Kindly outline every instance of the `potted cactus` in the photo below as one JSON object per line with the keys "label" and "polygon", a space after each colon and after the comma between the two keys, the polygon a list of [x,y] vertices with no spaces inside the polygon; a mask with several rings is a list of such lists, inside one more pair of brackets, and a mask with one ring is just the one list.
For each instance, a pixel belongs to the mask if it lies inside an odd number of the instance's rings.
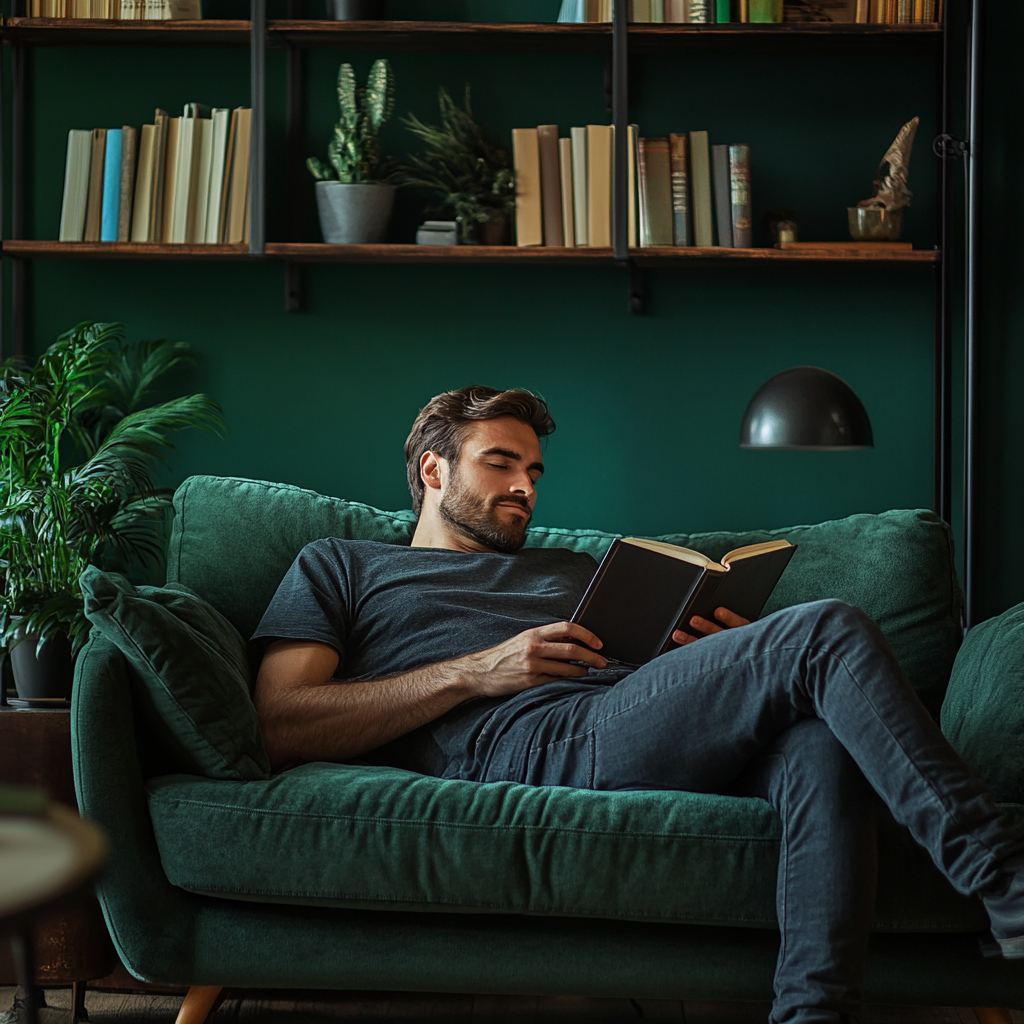
{"label": "potted cactus", "polygon": [[345,62],[339,67],[337,88],[340,116],[328,147],[327,164],[314,157],[307,159],[307,166],[315,178],[318,208],[324,241],[330,244],[361,244],[385,241],[397,187],[389,182],[393,172],[391,161],[381,158],[379,132],[391,115],[394,104],[394,77],[387,59],[378,59],[372,65],[365,88],[357,88],[353,67]]}

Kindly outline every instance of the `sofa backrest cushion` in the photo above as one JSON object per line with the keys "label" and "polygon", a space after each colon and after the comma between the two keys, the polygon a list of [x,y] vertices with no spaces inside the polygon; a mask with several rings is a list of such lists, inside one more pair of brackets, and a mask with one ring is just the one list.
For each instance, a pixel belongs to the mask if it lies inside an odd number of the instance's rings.
{"label": "sofa backrest cushion", "polygon": [[[668,534],[659,539],[696,549],[716,559],[735,547],[785,536],[800,546],[764,612],[808,601],[834,597],[863,609],[883,630],[909,679],[932,711],[937,715],[960,640],[960,593],[955,576],[950,529],[930,511],[911,510],[853,516],[817,525],[741,533]],[[245,637],[251,635],[292,560],[306,543],[325,536],[409,544],[416,523],[412,512],[388,512],[288,485],[232,478],[197,476],[184,481],[174,496],[175,517],[168,560],[168,579],[189,586],[222,612]],[[528,531],[527,546],[568,548],[600,559],[617,534],[593,530],[534,527]]]}
{"label": "sofa backrest cushion", "polygon": [[270,771],[259,722],[250,694],[250,674],[247,643],[232,624],[212,606],[180,583],[163,587],[135,587],[122,576],[89,567],[81,578],[86,613],[95,632],[109,640],[121,651],[130,666],[134,701],[138,712],[181,771],[216,779],[240,781],[269,778]]}
{"label": "sofa backrest cushion", "polygon": [[1024,677],[1024,607],[1023,603],[972,628],[966,637],[954,665],[947,696],[942,708],[941,723],[943,731],[956,750],[979,775],[1000,801],[1024,803]]}

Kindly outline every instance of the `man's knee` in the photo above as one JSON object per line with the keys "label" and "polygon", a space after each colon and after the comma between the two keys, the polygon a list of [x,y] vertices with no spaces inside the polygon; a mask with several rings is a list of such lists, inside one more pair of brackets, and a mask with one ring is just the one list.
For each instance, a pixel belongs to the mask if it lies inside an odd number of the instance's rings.
{"label": "man's knee", "polygon": [[806,623],[808,627],[826,630],[831,633],[857,633],[867,631],[875,631],[877,628],[871,619],[859,608],[837,599],[824,599],[795,605],[782,611],[795,620]]}

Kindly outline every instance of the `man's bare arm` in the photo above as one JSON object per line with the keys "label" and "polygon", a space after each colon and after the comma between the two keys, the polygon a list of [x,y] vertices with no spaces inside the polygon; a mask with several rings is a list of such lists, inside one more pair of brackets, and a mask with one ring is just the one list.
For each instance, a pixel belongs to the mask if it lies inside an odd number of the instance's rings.
{"label": "man's bare arm", "polygon": [[602,669],[607,661],[593,650],[602,644],[592,633],[573,623],[563,622],[531,629],[493,648],[384,679],[355,682],[332,681],[340,657],[331,647],[315,642],[282,640],[272,643],[263,656],[254,695],[272,768],[278,770],[290,764],[351,759],[405,734],[437,718],[469,698],[480,696],[508,696],[555,679],[585,677],[588,669],[576,661]]}

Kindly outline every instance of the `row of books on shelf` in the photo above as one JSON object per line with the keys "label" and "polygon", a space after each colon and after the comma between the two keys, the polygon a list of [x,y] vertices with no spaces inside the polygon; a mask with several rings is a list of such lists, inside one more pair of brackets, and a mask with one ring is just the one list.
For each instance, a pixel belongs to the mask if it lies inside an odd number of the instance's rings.
{"label": "row of books on shelf", "polygon": [[[706,130],[652,138],[639,137],[638,125],[629,126],[628,205],[629,246],[715,246],[745,248],[751,247],[751,148],[746,144],[710,145]],[[614,210],[614,126],[599,125],[571,128],[569,138],[559,138],[558,125],[542,125],[535,128],[513,129],[513,146],[516,180],[516,241],[518,246],[611,247]]]}
{"label": "row of books on shelf", "polygon": [[201,0],[31,0],[29,11],[31,17],[38,18],[124,20],[197,20],[202,18]]}
{"label": "row of books on shelf", "polygon": [[59,238],[61,242],[247,243],[248,239],[251,108],[210,108],[190,102],[181,117],[172,117],[158,108],[153,123],[136,128],[76,130],[69,132]]}
{"label": "row of books on shelf", "polygon": [[[923,24],[940,22],[942,17],[942,0],[629,0],[628,20],[635,23],[741,23],[802,22],[900,24]],[[557,21],[565,23],[599,23],[612,21],[613,0],[563,0]]]}

